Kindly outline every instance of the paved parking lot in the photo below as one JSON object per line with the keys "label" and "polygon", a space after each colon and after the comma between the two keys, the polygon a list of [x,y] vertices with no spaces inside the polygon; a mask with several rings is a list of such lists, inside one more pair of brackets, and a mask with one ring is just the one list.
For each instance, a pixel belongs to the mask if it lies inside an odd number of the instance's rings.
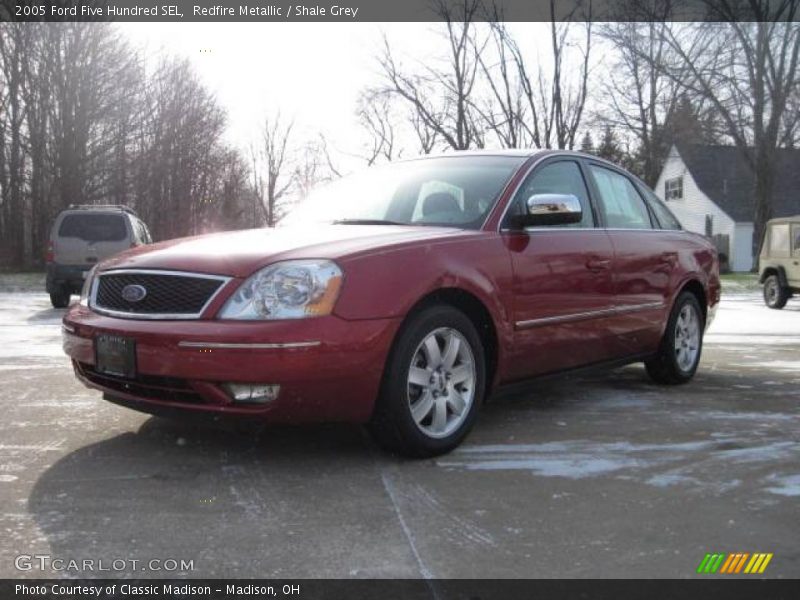
{"label": "paved parking lot", "polygon": [[[754,291],[727,296],[707,340],[699,375],[688,387],[662,388],[650,383],[640,365],[590,377],[547,381],[529,396],[509,398],[488,406],[464,447],[439,459],[411,462],[381,454],[358,427],[340,426],[271,430],[258,437],[164,421],[111,405],[76,382],[60,347],[60,311],[50,309],[45,294],[0,292],[0,577],[35,577],[54,573],[15,569],[17,555],[43,554],[62,559],[192,560],[194,569],[180,574],[206,577],[691,577],[706,552],[774,552],[766,576],[800,576],[800,444],[800,301],[779,312],[766,309]],[[165,573],[140,568],[125,566],[120,574],[159,578]]]}

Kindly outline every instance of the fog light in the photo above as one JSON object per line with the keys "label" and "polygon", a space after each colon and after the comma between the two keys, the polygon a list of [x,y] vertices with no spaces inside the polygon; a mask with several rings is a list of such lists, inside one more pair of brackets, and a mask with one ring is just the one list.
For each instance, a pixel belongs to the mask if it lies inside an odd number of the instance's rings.
{"label": "fog light", "polygon": [[225,391],[235,402],[242,403],[248,403],[263,404],[271,401],[277,398],[280,390],[280,385],[260,384],[230,383],[226,383],[221,385]]}

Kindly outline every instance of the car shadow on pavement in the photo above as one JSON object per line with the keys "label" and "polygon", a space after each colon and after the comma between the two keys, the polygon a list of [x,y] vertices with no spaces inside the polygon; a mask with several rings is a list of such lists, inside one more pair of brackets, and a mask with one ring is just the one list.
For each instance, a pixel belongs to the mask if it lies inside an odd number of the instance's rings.
{"label": "car shadow on pavement", "polygon": [[47,309],[38,310],[29,315],[26,320],[30,323],[36,323],[44,321],[61,320],[68,309],[47,308]]}
{"label": "car shadow on pavement", "polygon": [[[80,448],[58,460],[37,479],[28,498],[28,510],[41,534],[47,538],[53,558],[99,559],[128,558],[147,560],[156,557],[196,560],[196,573],[179,573],[191,576],[259,576],[266,544],[278,543],[297,552],[296,564],[302,564],[301,550],[296,548],[295,533],[322,545],[333,526],[355,527],[353,509],[365,516],[382,504],[383,491],[375,469],[376,454],[360,427],[344,425],[271,428],[257,435],[149,418],[134,432],[126,432]],[[141,572],[129,566],[116,575],[159,577],[159,572]],[[101,577],[110,573],[83,572],[82,576]]]}

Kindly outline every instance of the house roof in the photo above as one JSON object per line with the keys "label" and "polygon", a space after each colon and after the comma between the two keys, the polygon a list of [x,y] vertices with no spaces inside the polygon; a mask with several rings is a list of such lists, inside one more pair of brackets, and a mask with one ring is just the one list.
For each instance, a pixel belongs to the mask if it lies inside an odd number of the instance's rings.
{"label": "house roof", "polygon": [[[753,222],[755,202],[754,194],[755,186],[754,175],[747,162],[735,146],[679,144],[677,150],[699,188],[736,222]],[[800,213],[800,149],[779,149],[777,152],[772,217],[784,217]]]}

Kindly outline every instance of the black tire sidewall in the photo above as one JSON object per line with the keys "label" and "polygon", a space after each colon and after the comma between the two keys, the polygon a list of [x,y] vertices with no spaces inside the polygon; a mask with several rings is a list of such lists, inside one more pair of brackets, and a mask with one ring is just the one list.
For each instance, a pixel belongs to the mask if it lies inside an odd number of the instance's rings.
{"label": "black tire sidewall", "polygon": [[[672,369],[676,377],[683,381],[689,381],[693,377],[697,370],[699,365],[702,353],[705,323],[702,310],[698,301],[694,294],[687,292],[683,292],[677,299],[669,320],[665,336],[665,350],[668,351]],[[681,368],[678,363],[675,351],[675,329],[677,321],[682,310],[688,304],[692,305],[699,321],[699,335],[697,356],[690,370],[686,371]]]}
{"label": "black tire sidewall", "polygon": [[[482,341],[472,321],[461,311],[447,305],[435,305],[419,311],[405,323],[394,346],[389,359],[379,401],[382,405],[379,411],[382,418],[390,418],[397,429],[407,453],[420,456],[441,454],[459,445],[473,426],[484,398],[486,382],[485,354]],[[476,383],[473,401],[468,414],[458,429],[445,438],[433,438],[424,434],[413,419],[407,397],[408,373],[413,356],[421,342],[434,330],[443,327],[449,327],[459,332],[469,343],[476,366]]]}
{"label": "black tire sidewall", "polygon": [[54,308],[66,308],[69,304],[70,294],[63,287],[54,293],[50,293],[51,304],[52,304]]}
{"label": "black tire sidewall", "polygon": [[[764,301],[767,307],[773,309],[781,309],[785,304],[785,292],[780,284],[779,278],[775,275],[771,275],[764,281],[763,293]],[[775,285],[777,292],[774,302],[771,303],[766,292],[772,283]]]}

